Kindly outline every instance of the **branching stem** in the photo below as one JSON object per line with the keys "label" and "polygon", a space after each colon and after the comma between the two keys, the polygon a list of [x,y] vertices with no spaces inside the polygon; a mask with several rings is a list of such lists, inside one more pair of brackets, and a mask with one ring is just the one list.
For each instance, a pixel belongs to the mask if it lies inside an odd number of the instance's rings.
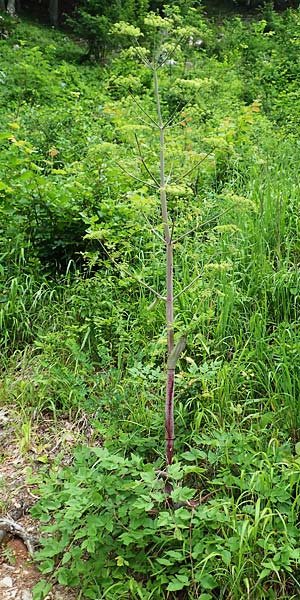
{"label": "branching stem", "polygon": [[164,244],[165,244],[165,240],[156,230],[151,223],[149,219],[145,213],[143,213],[143,215],[145,219],[148,223],[150,231]]}
{"label": "branching stem", "polygon": [[179,179],[175,180],[174,183],[175,184],[179,183],[183,179],[193,172],[199,166],[206,160],[206,158],[212,154],[215,148],[216,147],[214,147],[207,153],[194,165],[187,171],[181,175]]}
{"label": "branching stem", "polygon": [[200,223],[193,228],[187,231],[183,234],[174,240],[174,244],[178,243],[180,241],[186,237],[204,227],[212,222],[217,218],[219,219],[222,216],[228,212],[232,209],[232,207],[228,207],[228,208],[221,212],[215,217],[213,217],[202,223]]}
{"label": "branching stem", "polygon": [[140,284],[146,288],[150,291],[158,298],[162,300],[166,301],[166,296],[161,295],[159,292],[146,283],[143,279],[127,270],[123,265],[119,265],[117,262],[109,252],[102,242],[100,240],[100,244],[104,251],[106,253],[110,260],[118,269],[134,279]]}
{"label": "branching stem", "polygon": [[127,170],[121,163],[117,163],[117,164],[122,171],[130,177],[135,180],[143,184],[144,186],[151,187],[154,189],[157,189],[155,185],[148,182],[134,175]]}
{"label": "branching stem", "polygon": [[178,293],[174,296],[174,301],[178,298],[189,289],[202,277],[203,273],[204,272],[200,273],[187,285]]}
{"label": "branching stem", "polygon": [[146,171],[156,186],[159,187],[159,184],[157,180],[150,170],[144,158],[142,153],[141,148],[137,135],[135,133],[135,137],[138,151],[140,159]]}

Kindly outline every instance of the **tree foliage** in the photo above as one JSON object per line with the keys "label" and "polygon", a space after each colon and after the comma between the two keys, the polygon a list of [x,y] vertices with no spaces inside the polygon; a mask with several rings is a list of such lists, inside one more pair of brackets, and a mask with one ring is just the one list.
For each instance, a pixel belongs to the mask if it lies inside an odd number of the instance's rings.
{"label": "tree foliage", "polygon": [[112,24],[118,21],[127,21],[133,24],[141,24],[149,6],[149,0],[129,0],[112,2],[109,0],[80,0],[76,6],[74,16],[69,18],[68,22],[75,33],[86,40],[88,44],[88,56],[94,55],[95,58],[104,57],[108,50],[115,46],[115,40],[111,32],[111,28]]}

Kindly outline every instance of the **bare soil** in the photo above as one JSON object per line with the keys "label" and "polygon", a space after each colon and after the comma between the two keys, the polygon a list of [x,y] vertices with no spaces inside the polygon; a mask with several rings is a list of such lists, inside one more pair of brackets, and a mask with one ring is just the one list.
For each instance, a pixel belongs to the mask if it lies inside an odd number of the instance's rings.
{"label": "bare soil", "polygon": [[[69,464],[72,460],[72,450],[76,444],[80,442],[89,443],[93,433],[86,417],[81,417],[75,424],[66,419],[60,418],[59,423],[54,423],[50,417],[34,422],[30,419],[25,426],[20,416],[16,412],[5,407],[0,409],[0,518],[10,519],[22,526],[28,536],[39,540],[39,525],[31,516],[29,510],[38,501],[37,487],[33,484],[29,483],[30,479],[29,474],[37,474],[41,468],[49,468],[57,456],[63,451],[63,464]],[[33,600],[32,589],[40,580],[46,578],[38,571],[38,565],[34,562],[24,541],[16,534],[6,534],[1,541],[1,531],[0,534],[0,600]],[[79,597],[77,592],[58,585],[54,585],[46,600],[75,600]]]}

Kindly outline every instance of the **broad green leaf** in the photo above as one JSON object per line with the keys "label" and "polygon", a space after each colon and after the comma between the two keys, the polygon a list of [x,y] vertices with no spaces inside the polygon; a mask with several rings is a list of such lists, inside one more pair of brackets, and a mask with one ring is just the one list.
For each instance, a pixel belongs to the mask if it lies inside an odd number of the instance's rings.
{"label": "broad green leaf", "polygon": [[33,595],[33,600],[43,600],[51,590],[52,586],[52,584],[48,582],[49,581],[43,579],[38,582],[34,587],[32,591]]}
{"label": "broad green leaf", "polygon": [[176,575],[176,577],[172,578],[170,582],[167,587],[168,592],[169,591],[178,591],[189,585],[189,580],[188,576],[184,575]]}

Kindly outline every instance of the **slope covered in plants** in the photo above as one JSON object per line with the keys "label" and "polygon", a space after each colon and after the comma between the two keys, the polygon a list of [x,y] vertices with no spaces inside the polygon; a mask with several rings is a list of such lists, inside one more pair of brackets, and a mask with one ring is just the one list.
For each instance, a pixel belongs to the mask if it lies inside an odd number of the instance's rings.
{"label": "slope covered in plants", "polygon": [[[114,598],[285,599],[298,597],[299,427],[299,206],[299,10],[277,14],[267,6],[262,14],[244,22],[239,16],[215,25],[195,10],[182,19],[175,8],[163,20],[148,15],[137,43],[137,31],[119,24],[114,30],[114,51],[101,63],[80,61],[86,49],[63,34],[25,22],[5,22],[0,46],[1,122],[0,126],[1,294],[0,312],[2,367],[1,402],[14,404],[28,424],[46,414],[86,414],[103,440],[103,449],[79,447],[70,467],[46,475],[35,515],[49,523],[43,549],[38,553],[45,578],[36,595],[49,588],[52,575],[62,584],[82,588],[83,598]],[[188,341],[177,365],[175,408],[175,462],[170,468],[172,490],[168,499],[158,472],[164,472],[164,390],[166,350],[165,304],[153,292],[165,293],[165,263],[159,200],[154,184],[159,176],[159,138],[152,125],[156,118],[152,76],[146,60],[160,50],[159,87],[163,118],[167,124],[165,154],[169,208],[174,246],[175,340],[184,335]]]}

